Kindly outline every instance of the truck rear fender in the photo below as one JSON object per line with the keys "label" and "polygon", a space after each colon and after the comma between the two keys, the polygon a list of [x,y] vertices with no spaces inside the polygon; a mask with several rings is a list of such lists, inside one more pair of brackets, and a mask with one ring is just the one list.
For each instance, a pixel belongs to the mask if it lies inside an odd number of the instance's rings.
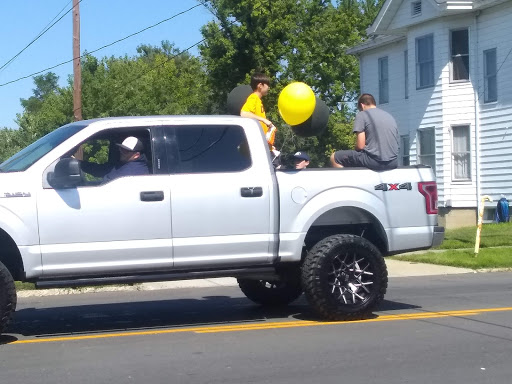
{"label": "truck rear fender", "polygon": [[308,200],[287,228],[281,227],[280,256],[280,261],[298,261],[302,252],[303,245],[310,246],[323,238],[336,233],[344,233],[360,235],[368,239],[385,254],[388,248],[388,241],[385,228],[389,227],[389,218],[386,216],[388,212],[383,202],[374,195],[362,189],[354,187],[343,187],[328,190],[319,194]]}

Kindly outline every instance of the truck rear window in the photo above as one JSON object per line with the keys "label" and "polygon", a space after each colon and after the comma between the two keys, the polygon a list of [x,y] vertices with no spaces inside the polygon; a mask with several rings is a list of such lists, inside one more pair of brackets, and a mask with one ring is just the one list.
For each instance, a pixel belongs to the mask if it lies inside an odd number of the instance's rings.
{"label": "truck rear window", "polygon": [[234,125],[224,125],[214,126],[210,125],[200,126],[180,126],[176,127],[176,138],[178,149],[178,163],[176,171],[179,173],[201,173],[224,172],[238,172],[248,168],[251,164],[251,159],[249,149],[244,131],[242,127]]}

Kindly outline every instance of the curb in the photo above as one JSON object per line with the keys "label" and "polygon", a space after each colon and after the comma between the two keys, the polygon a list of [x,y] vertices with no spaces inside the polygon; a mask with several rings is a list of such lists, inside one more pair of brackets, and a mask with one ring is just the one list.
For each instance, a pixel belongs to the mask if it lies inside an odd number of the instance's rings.
{"label": "curb", "polygon": [[512,268],[488,268],[484,269],[480,269],[474,270],[479,273],[497,272],[512,272]]}
{"label": "curb", "polygon": [[198,288],[219,287],[239,286],[235,278],[212,278],[210,279],[182,280],[165,282],[144,283],[131,285],[116,285],[96,287],[62,288],[23,290],[17,292],[18,298],[29,297],[37,297],[61,295],[68,295],[101,292],[114,292],[137,291],[147,291],[169,289]]}
{"label": "curb", "polygon": [[399,260],[385,259],[388,270],[388,277],[412,277],[423,276],[442,275],[457,274],[478,273],[474,269],[446,266],[434,264],[430,264],[415,262]]}

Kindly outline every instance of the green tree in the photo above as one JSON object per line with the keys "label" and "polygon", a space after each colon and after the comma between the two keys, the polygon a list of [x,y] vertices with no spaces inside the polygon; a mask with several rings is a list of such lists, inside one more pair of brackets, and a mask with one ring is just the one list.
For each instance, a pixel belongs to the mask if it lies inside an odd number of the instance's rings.
{"label": "green tree", "polygon": [[356,58],[345,53],[347,49],[361,42],[360,27],[363,17],[359,7],[355,4],[349,6],[338,3],[337,7],[330,2],[318,2],[312,1],[307,3],[306,12],[297,24],[297,32],[290,37],[290,44],[293,48],[285,57],[286,66],[280,80],[283,86],[290,81],[302,81],[311,86],[314,91],[328,106],[331,112],[328,126],[324,134],[315,140],[307,139],[297,139],[295,147],[289,148],[293,151],[306,148],[310,150],[315,164],[321,166],[325,165],[330,155],[334,150],[352,148],[354,144],[351,123],[353,116],[353,110],[351,106],[359,91],[359,66]]}
{"label": "green tree", "polygon": [[[273,87],[264,102],[269,119],[278,123],[277,143],[284,153],[292,153],[298,150],[307,150],[310,154],[314,165],[323,166],[333,150],[353,147],[354,141],[351,125],[354,113],[353,103],[359,92],[359,71],[357,58],[346,54],[346,50],[364,40],[366,29],[373,20],[381,0],[340,0],[336,2],[317,0],[252,0],[212,0],[203,2],[217,17],[217,21],[208,23],[202,30],[205,42],[200,48],[212,89],[216,89],[215,102],[221,112],[228,92],[240,83],[247,83],[250,73],[262,67],[274,80]],[[295,136],[289,127],[280,118],[277,108],[277,99],[281,89],[292,81],[302,81],[310,85],[316,94],[329,105],[331,113],[327,129],[321,137],[301,138]]]}
{"label": "green tree", "polygon": [[40,109],[42,104],[46,97],[59,91],[58,82],[58,76],[52,72],[48,72],[48,73],[34,77],[34,81],[35,87],[33,90],[33,96],[27,99],[21,99],[20,101],[25,110],[32,112],[36,112]]}
{"label": "green tree", "polygon": [[5,160],[34,141],[50,132],[57,127],[72,121],[71,93],[66,89],[58,86],[58,82],[59,78],[51,71],[46,74],[34,77],[35,88],[33,90],[33,95],[26,99],[21,99],[20,102],[24,109],[23,113],[17,115],[16,121],[20,129],[4,129],[0,131],[0,160]]}
{"label": "green tree", "polygon": [[86,56],[83,61],[83,118],[90,118],[110,116],[138,115],[185,114],[194,114],[207,113],[210,98],[206,83],[206,74],[199,59],[186,52],[181,52],[173,47],[169,42],[163,42],[161,47],[155,47],[143,45],[137,49],[139,56],[118,58],[112,57],[99,60],[92,56]]}
{"label": "green tree", "polygon": [[[82,60],[82,114],[85,119],[112,116],[178,114],[207,114],[210,103],[210,93],[206,85],[206,74],[200,60],[186,52],[181,52],[165,40],[160,47],[143,45],[138,48],[138,55],[133,57],[106,57],[102,60],[87,54]],[[30,98],[20,100],[24,109],[22,113],[17,115],[17,122],[20,128],[16,136],[23,147],[61,126],[73,121],[73,82],[70,75],[67,86],[61,88],[57,85],[58,77],[51,73],[34,77],[35,88]]]}
{"label": "green tree", "polygon": [[20,131],[14,129],[4,128],[0,130],[0,163],[6,160],[21,149],[26,146]]}
{"label": "green tree", "polygon": [[[201,55],[205,64],[211,89],[215,90],[213,97],[219,112],[223,112],[227,94],[237,85],[248,81],[251,72],[257,69],[264,70],[270,77],[275,78],[282,72],[283,66],[282,60],[289,49],[288,44],[298,16],[303,13],[303,0],[200,0],[204,5],[209,8],[218,20],[210,22],[201,29],[206,42],[199,47]],[[273,101],[272,93],[269,98],[269,102]]]}
{"label": "green tree", "polygon": [[66,88],[59,88],[55,91],[45,95],[36,109],[26,108],[22,113],[17,115],[17,123],[19,127],[20,134],[23,139],[25,146],[29,144],[52,131],[58,127],[64,125],[73,121],[73,114],[72,89]]}

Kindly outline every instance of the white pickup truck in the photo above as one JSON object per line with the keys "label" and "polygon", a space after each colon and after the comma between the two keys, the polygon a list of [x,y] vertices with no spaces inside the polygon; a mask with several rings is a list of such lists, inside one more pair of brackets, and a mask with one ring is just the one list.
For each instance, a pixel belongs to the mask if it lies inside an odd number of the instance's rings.
{"label": "white pickup truck", "polygon": [[[333,169],[275,170],[261,129],[255,120],[231,116],[154,116],[98,119],[73,123],[59,128],[24,149],[0,165],[0,333],[5,330],[16,306],[15,280],[33,282],[39,287],[48,287],[143,282],[230,276],[237,278],[241,289],[248,298],[262,305],[286,305],[304,293],[314,310],[324,318],[333,320],[362,318],[369,315],[383,298],[387,288],[387,271],[383,256],[416,249],[425,249],[441,243],[445,230],[437,225],[437,189],[432,170],[424,166],[412,166],[379,172],[358,168]],[[78,153],[82,152],[84,160],[111,165],[119,159],[118,143],[128,136],[135,136],[143,142],[150,175],[122,177],[106,182],[83,173]]]}

